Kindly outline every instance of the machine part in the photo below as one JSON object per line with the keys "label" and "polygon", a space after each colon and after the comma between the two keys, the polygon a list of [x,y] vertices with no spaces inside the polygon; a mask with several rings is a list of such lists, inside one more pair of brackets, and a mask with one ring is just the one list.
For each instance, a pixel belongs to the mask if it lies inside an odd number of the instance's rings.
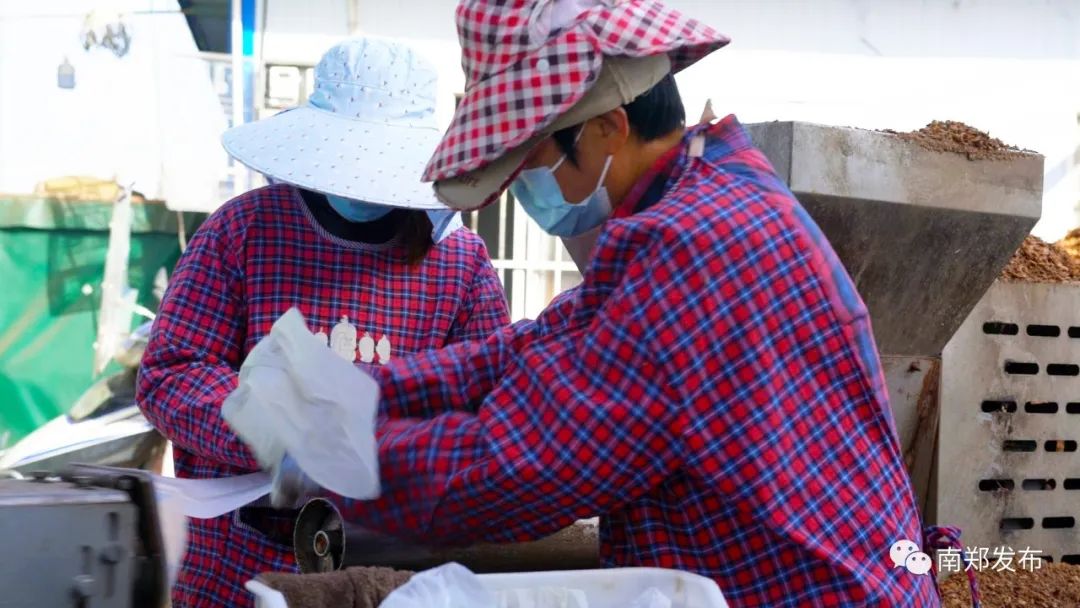
{"label": "machine part", "polygon": [[920,512],[926,515],[930,490],[930,481],[939,416],[939,390],[941,361],[939,357],[914,357],[883,355],[881,359],[905,464],[911,478]]}
{"label": "machine part", "polygon": [[167,598],[163,563],[156,552],[161,546],[151,482],[92,468],[79,468],[56,478],[38,472],[32,480],[0,479],[0,534],[6,547],[19,547],[23,550],[7,550],[0,555],[0,584],[4,588],[2,606],[13,608],[61,607],[128,608],[163,605]]}
{"label": "machine part", "polygon": [[129,468],[143,468],[159,460],[167,442],[146,420],[136,405],[135,396],[139,363],[149,338],[152,323],[145,323],[126,336],[114,359],[123,366],[122,370],[98,380],[82,393],[67,412],[39,428],[0,455],[0,470],[16,470],[25,473],[33,468],[57,472],[77,462]]}
{"label": "machine part", "polygon": [[747,126],[752,139],[826,235],[854,281],[870,312],[877,343],[882,354],[937,356],[1040,217],[1043,181],[1043,157],[1032,154],[1005,160],[972,161],[959,154],[933,152],[888,133],[793,122],[773,122]]}
{"label": "machine part", "polygon": [[77,464],[70,467],[61,477],[65,480],[81,479],[85,487],[112,489],[125,493],[136,510],[135,530],[138,543],[134,552],[134,576],[132,588],[132,606],[136,608],[165,605],[168,600],[166,550],[153,482],[150,474],[128,469],[115,469],[109,467]]}
{"label": "machine part", "polygon": [[337,509],[327,500],[315,499],[307,503],[298,516],[294,536],[295,557],[302,573],[328,572],[351,566],[380,566],[419,571],[450,562],[457,562],[478,573],[590,569],[601,567],[599,555],[599,531],[596,521],[581,521],[562,531],[541,540],[522,543],[494,544],[486,543],[465,547],[434,547],[411,543],[345,523]]}
{"label": "machine part", "polygon": [[[330,572],[341,569],[344,547],[344,533],[342,529],[342,519],[336,508],[326,500],[316,499],[309,501],[301,510],[295,523],[293,543],[296,560],[301,573]],[[337,547],[330,547],[336,541]]]}
{"label": "machine part", "polygon": [[76,423],[89,419],[102,417],[135,404],[135,391],[137,376],[137,368],[127,368],[117,373],[103,378],[96,382],[81,395],[67,413],[69,420]]}
{"label": "machine part", "polygon": [[965,546],[1040,550],[1041,556],[1068,563],[1080,563],[1080,468],[1076,460],[1080,431],[1080,324],[1075,309],[1080,297],[1079,285],[1053,285],[997,282],[986,293],[945,349],[941,385],[941,428],[945,431],[937,448],[937,523],[961,527]]}
{"label": "machine part", "polygon": [[100,416],[92,416],[80,421],[74,421],[64,414],[36,430],[0,455],[0,470],[14,470],[25,474],[34,470],[41,470],[56,473],[75,463],[90,463],[96,465],[139,468],[153,461],[163,448],[165,440],[146,420],[133,401],[111,413]]}
{"label": "machine part", "polygon": [[917,503],[924,520],[931,521],[934,512],[929,502],[936,497],[933,487],[934,479],[933,475],[936,464],[936,452],[939,434],[940,408],[940,360],[935,360],[931,371],[926,376],[916,404],[916,424],[911,443],[904,446],[905,462],[916,490]]}

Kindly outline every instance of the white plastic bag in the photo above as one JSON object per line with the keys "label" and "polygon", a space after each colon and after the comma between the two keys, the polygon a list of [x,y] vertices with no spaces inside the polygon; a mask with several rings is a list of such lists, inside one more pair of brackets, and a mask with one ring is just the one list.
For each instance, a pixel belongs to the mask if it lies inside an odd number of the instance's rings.
{"label": "white plastic bag", "polygon": [[377,450],[374,435],[379,393],[378,384],[367,374],[335,354],[320,340],[310,332],[298,310],[290,309],[274,325],[271,331],[249,354],[240,371],[239,386],[223,405],[223,417],[248,445],[264,468],[276,467],[287,452],[309,477],[325,489],[350,498],[371,499],[379,496]]}
{"label": "white plastic bag", "polygon": [[174,478],[152,475],[156,498],[159,505],[168,505],[170,509],[192,519],[210,519],[229,513],[266,495],[271,490],[271,476],[264,472],[250,474],[231,477],[202,479]]}
{"label": "white plastic bag", "polygon": [[476,575],[462,565],[455,563],[451,563],[416,574],[404,585],[395,590],[380,603],[380,608],[498,608],[494,596],[486,590]]}
{"label": "white plastic bag", "polygon": [[[270,469],[278,464],[285,454],[285,447],[278,435],[270,406],[262,394],[277,389],[277,399],[300,399],[299,394],[291,388],[284,370],[287,363],[283,355],[281,346],[277,343],[278,337],[273,331],[260,340],[248,355],[240,369],[238,386],[223,403],[222,414],[228,424],[247,445],[263,469]],[[280,382],[284,386],[274,387],[266,386],[269,380]],[[283,370],[275,377],[271,375],[271,371],[277,369]]]}

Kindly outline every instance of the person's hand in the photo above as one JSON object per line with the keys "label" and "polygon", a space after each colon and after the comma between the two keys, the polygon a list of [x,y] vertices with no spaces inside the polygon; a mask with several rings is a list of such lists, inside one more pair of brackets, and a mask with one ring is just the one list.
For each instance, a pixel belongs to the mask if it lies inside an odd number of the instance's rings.
{"label": "person's hand", "polygon": [[270,495],[271,506],[280,509],[294,509],[302,507],[310,498],[323,494],[323,489],[308,476],[302,470],[293,458],[286,454],[272,472],[272,485]]}
{"label": "person's hand", "polygon": [[[273,474],[271,497],[274,506],[289,506],[317,492],[362,500],[377,498],[380,490],[375,425],[379,400],[379,387],[374,378],[335,353],[310,331],[298,310],[293,308],[276,321],[270,332],[251,351],[241,367],[237,389],[225,400],[222,410],[225,420],[251,450],[261,468]],[[309,475],[327,483],[329,487],[323,489],[309,479]]]}

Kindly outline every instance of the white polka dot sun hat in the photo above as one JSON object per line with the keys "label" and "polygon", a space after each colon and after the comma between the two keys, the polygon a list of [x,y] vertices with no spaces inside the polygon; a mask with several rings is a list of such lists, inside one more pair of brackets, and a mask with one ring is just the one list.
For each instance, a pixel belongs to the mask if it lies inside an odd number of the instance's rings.
{"label": "white polka dot sun hat", "polygon": [[315,69],[315,89],[307,104],[259,121],[232,128],[223,135],[223,145],[229,154],[250,168],[273,179],[315,191],[378,204],[423,210],[446,209],[437,199],[431,185],[420,180],[425,165],[441,138],[435,119],[437,73],[433,66],[403,44],[383,39],[361,38],[339,44],[325,54]]}

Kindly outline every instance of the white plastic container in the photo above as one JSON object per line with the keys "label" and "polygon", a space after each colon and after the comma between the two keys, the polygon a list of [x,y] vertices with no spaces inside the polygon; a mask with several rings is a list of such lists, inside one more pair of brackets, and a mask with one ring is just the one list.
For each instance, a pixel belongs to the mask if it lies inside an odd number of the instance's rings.
{"label": "white plastic container", "polygon": [[283,594],[256,580],[252,580],[245,583],[246,589],[255,595],[255,608],[288,608],[286,599]]}
{"label": "white plastic container", "polygon": [[[585,592],[590,608],[625,608],[652,586],[671,599],[671,608],[728,608],[719,588],[713,580],[699,575],[675,570],[655,568],[612,568],[592,570],[514,573],[506,574],[484,574],[478,575],[485,587],[492,591],[538,587],[563,587],[579,589]],[[246,586],[256,597],[255,608],[288,608],[285,596],[257,581],[249,581]]]}
{"label": "white plastic container", "polygon": [[728,608],[718,586],[713,580],[700,575],[676,570],[656,568],[610,568],[608,569],[492,574],[478,575],[485,587],[492,591],[537,587],[563,587],[579,589],[585,592],[590,608],[625,608],[651,587],[655,587],[671,601],[671,608]]}

